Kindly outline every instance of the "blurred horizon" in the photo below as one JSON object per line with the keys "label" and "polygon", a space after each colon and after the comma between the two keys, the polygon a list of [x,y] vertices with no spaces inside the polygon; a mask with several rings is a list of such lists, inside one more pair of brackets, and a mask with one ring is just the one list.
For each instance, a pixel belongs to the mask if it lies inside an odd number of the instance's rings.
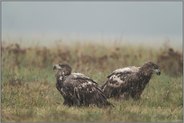
{"label": "blurred horizon", "polygon": [[87,1],[89,2],[82,1],[74,2],[76,1],[46,2],[9,2],[2,1],[2,37],[3,41],[14,41],[16,42],[20,40],[25,43],[34,41],[39,43],[48,45],[52,43],[59,40],[66,41],[94,41],[98,42],[113,41],[117,41],[127,43],[137,44],[141,44],[160,45],[164,42],[169,40],[170,44],[180,49],[182,48],[182,2],[175,1],[169,2],[142,2],[144,1],[139,2],[115,1],[116,2],[111,1],[107,2],[103,1]]}

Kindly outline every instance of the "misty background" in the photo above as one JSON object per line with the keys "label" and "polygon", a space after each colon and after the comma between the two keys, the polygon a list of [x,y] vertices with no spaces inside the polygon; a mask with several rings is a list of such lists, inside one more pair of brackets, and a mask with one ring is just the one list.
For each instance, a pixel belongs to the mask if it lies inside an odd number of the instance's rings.
{"label": "misty background", "polygon": [[163,42],[168,41],[173,45],[178,48],[182,49],[182,2],[146,2],[108,1],[93,1],[86,2],[82,1],[74,1],[66,2],[68,1],[54,2],[24,2],[18,1],[20,2],[2,1],[2,35],[3,41],[20,41],[28,43],[35,41],[45,44],[49,44],[56,40],[69,41],[115,41],[126,42],[136,44],[149,44],[154,45],[163,44]]}

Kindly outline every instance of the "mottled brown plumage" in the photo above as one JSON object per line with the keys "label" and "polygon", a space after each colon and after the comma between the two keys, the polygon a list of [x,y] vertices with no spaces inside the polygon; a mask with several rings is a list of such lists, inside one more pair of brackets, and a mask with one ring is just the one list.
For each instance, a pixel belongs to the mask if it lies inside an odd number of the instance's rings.
{"label": "mottled brown plumage", "polygon": [[127,99],[130,97],[132,97],[134,99],[139,99],[145,87],[148,83],[152,76],[153,72],[156,72],[157,75],[160,75],[160,71],[158,65],[157,65],[152,62],[147,62],[141,67],[128,67],[120,69],[114,71],[109,75],[107,80],[105,84],[101,87],[103,91],[107,98],[109,98],[113,97],[117,99]]}
{"label": "mottled brown plumage", "polygon": [[72,69],[69,65],[65,64],[56,64],[58,65],[54,65],[53,69],[56,70],[56,87],[59,92],[60,92],[64,99],[64,105],[73,106],[84,106],[95,105],[99,107],[109,106],[112,104],[108,102],[106,97],[103,93],[101,89],[95,81],[88,77],[83,74],[79,73],[71,73]]}

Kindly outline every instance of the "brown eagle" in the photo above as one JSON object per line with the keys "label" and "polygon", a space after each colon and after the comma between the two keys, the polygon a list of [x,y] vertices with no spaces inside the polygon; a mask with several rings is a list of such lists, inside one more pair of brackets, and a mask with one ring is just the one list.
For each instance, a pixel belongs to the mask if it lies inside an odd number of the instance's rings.
{"label": "brown eagle", "polygon": [[138,67],[132,66],[119,69],[116,70],[111,73],[107,78],[108,78],[105,84],[101,87],[102,89],[102,90],[108,99],[109,98],[113,97],[116,99],[127,99],[130,97],[132,97],[134,99],[139,99],[145,87],[148,83],[151,78],[153,73],[155,72],[158,75],[162,74],[161,73],[159,67],[159,66],[152,62],[148,62],[143,65],[144,66]]}
{"label": "brown eagle", "polygon": [[109,106],[112,105],[110,102],[108,102],[106,97],[99,86],[98,85],[95,81],[88,77],[83,74],[79,73],[70,73],[72,72],[72,68],[67,64],[57,64],[53,66],[53,70],[57,71],[56,72],[55,76],[56,78],[56,87],[57,89],[63,97],[64,99],[64,105],[73,106],[84,106],[95,105],[99,107]]}

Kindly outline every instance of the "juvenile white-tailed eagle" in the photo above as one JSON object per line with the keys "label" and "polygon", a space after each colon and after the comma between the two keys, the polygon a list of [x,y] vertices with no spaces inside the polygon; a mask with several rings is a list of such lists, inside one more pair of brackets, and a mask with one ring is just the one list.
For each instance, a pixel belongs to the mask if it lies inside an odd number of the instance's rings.
{"label": "juvenile white-tailed eagle", "polygon": [[72,68],[67,64],[57,64],[53,66],[53,70],[56,70],[56,75],[55,73],[56,81],[56,87],[59,92],[60,92],[64,99],[64,105],[73,106],[89,106],[90,104],[95,105],[99,107],[108,106],[112,105],[110,104],[112,103],[108,102],[106,97],[103,93],[101,89],[95,81],[88,77],[83,74],[79,73],[70,73],[72,72]]}
{"label": "juvenile white-tailed eagle", "polygon": [[161,73],[159,67],[159,66],[152,62],[148,62],[143,65],[144,66],[138,67],[132,66],[119,69],[116,70],[111,73],[107,78],[107,80],[105,84],[101,87],[102,89],[102,90],[108,99],[109,98],[113,97],[116,99],[127,99],[130,97],[132,97],[134,99],[139,99],[145,87],[148,83],[151,78],[153,73],[155,72],[158,75],[162,74]]}

